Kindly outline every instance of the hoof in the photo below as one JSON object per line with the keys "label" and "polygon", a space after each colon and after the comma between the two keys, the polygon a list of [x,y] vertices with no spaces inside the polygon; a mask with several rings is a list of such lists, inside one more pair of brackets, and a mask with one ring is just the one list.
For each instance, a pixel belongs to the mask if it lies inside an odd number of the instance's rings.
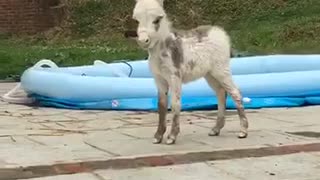
{"label": "hoof", "polygon": [[170,145],[175,144],[175,139],[169,138],[168,138],[166,142],[167,145]]}
{"label": "hoof", "polygon": [[220,131],[212,130],[207,134],[210,136],[219,136],[220,135]]}
{"label": "hoof", "polygon": [[238,138],[242,138],[240,139],[245,138],[246,138],[248,134],[244,132],[240,132],[238,135]]}
{"label": "hoof", "polygon": [[154,144],[160,144],[162,142],[162,138],[154,138],[153,143]]}

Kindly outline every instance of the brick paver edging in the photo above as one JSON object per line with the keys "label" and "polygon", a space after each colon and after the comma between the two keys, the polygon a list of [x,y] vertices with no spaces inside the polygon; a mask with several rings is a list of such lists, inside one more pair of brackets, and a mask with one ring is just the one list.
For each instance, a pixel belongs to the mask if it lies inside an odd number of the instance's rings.
{"label": "brick paver edging", "polygon": [[313,143],[294,145],[287,145],[272,147],[249,148],[245,149],[222,150],[206,152],[194,152],[178,154],[145,156],[141,157],[121,158],[112,159],[97,161],[91,161],[76,163],[71,163],[48,165],[44,165],[6,169],[0,169],[0,180],[12,180],[33,178],[68,174],[72,174],[86,172],[90,172],[101,169],[125,169],[142,167],[166,166],[171,165],[184,164],[207,161],[237,159],[251,157],[261,157],[277,155],[283,155],[304,152],[311,152],[320,151],[320,142],[318,143]]}

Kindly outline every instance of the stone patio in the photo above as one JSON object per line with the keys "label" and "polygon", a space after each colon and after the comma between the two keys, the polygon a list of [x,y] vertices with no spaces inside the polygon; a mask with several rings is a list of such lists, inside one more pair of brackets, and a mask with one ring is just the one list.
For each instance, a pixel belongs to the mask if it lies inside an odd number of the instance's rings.
{"label": "stone patio", "polygon": [[[207,135],[216,118],[216,111],[208,111],[183,112],[181,119],[181,131],[176,145],[170,146],[163,144],[152,144],[152,139],[157,123],[157,114],[152,112],[134,111],[102,111],[72,110],[48,108],[37,108],[0,102],[0,179],[11,177],[10,173],[17,171],[22,168],[47,166],[53,166],[57,164],[64,164],[114,160],[115,165],[118,159],[145,157],[159,157],[169,155],[178,155],[190,153],[219,152],[230,150],[264,148],[271,147],[275,148],[283,146],[287,147],[306,144],[320,144],[320,138],[320,106],[313,106],[301,108],[277,108],[253,110],[247,110],[249,122],[249,136],[245,139],[238,139],[237,134],[240,124],[235,111],[228,111],[226,125],[219,137],[211,137]],[[235,175],[242,178],[246,175],[241,174],[243,165],[251,162],[242,160],[236,167],[237,161],[233,162],[235,168],[239,169]],[[7,92],[15,84],[3,83],[0,87],[0,94]],[[25,173],[11,179],[38,177],[30,172],[27,176]],[[210,169],[212,165],[199,162],[199,168]],[[320,146],[316,146],[312,151],[320,151]],[[85,179],[89,180],[94,175],[88,174]],[[180,165],[181,171],[186,172],[184,165]],[[68,172],[56,172],[56,175],[70,173]],[[168,172],[165,166],[161,171]],[[263,168],[263,159],[259,165]],[[161,161],[157,163],[154,165],[161,165]],[[176,178],[171,175],[169,179]],[[171,115],[167,118],[171,120]],[[78,179],[78,175],[73,178]],[[132,172],[131,170],[122,170]]]}

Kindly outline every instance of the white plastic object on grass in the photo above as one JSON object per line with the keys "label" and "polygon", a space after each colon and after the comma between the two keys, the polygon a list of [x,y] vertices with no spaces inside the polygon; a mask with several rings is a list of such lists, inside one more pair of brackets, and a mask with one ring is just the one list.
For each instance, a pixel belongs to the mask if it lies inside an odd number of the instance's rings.
{"label": "white plastic object on grass", "polygon": [[[21,87],[21,83],[18,83],[14,88],[7,93],[2,96],[1,99],[6,102],[10,103],[21,104],[31,104],[35,102],[35,99],[30,97],[25,93]],[[43,59],[38,62],[33,66],[30,68],[44,68],[41,66],[45,65],[49,67],[50,68],[58,68],[58,67],[55,63],[50,60],[46,59]],[[13,98],[14,94],[19,94],[18,90],[22,91],[19,93],[21,93],[25,94],[18,97],[14,97]]]}

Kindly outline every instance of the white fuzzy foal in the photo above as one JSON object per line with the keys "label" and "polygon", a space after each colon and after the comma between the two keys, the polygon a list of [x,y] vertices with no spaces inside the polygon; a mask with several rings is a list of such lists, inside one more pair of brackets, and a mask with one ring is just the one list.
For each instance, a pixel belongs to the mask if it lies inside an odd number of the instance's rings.
{"label": "white fuzzy foal", "polygon": [[248,122],[242,102],[242,96],[239,90],[233,82],[230,66],[230,55],[231,51],[230,42],[230,38],[223,28],[216,26],[200,26],[193,29],[181,31],[172,28],[163,7],[163,0],[136,0],[136,4],[133,11],[133,19],[137,20],[138,24],[137,33],[137,41],[140,46],[149,52],[149,65],[154,77],[158,92],[158,98],[159,120],[158,128],[154,136],[154,143],[160,143],[166,130],[166,120],[168,101],[168,93],[170,93],[172,102],[171,108],[173,115],[171,130],[166,142],[168,144],[174,144],[180,131],[179,121],[181,108],[181,85],[198,79],[204,77],[212,89],[215,91],[218,98],[218,110],[217,121],[208,135],[214,136],[219,135],[220,131],[224,126],[225,122],[226,97],[228,92],[231,96],[236,104],[240,120],[240,129],[239,138],[243,138],[247,137]]}

